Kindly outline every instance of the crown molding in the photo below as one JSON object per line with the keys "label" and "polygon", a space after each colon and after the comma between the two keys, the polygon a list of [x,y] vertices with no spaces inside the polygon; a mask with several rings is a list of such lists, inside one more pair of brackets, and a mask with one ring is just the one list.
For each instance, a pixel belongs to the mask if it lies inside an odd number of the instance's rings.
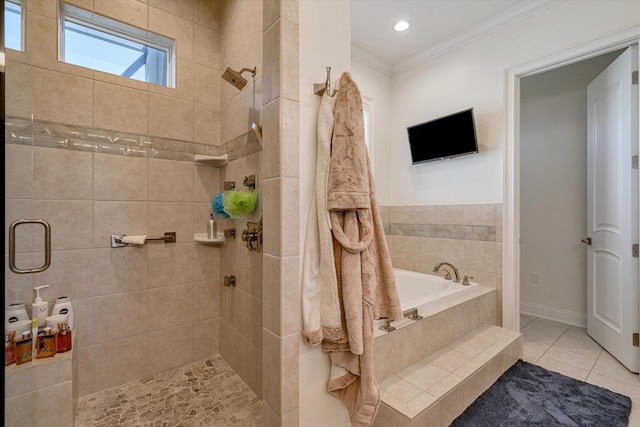
{"label": "crown molding", "polygon": [[356,61],[377,71],[389,77],[393,77],[393,67],[391,63],[377,56],[369,51],[362,48],[352,43],[351,46],[351,59]]}
{"label": "crown molding", "polygon": [[393,64],[391,74],[392,77],[424,63],[432,59],[500,30],[516,22],[538,13],[544,10],[558,5],[567,0],[528,0],[521,4],[509,9],[502,13],[468,30],[442,42],[432,48]]}

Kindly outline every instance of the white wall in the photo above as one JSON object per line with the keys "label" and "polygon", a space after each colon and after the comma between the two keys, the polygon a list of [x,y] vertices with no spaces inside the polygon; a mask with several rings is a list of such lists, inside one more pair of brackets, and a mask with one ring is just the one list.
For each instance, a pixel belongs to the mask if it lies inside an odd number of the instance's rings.
{"label": "white wall", "polygon": [[[587,85],[621,53],[615,52],[551,71],[525,78],[521,82],[520,150],[521,196],[521,306],[522,312],[580,325],[586,327],[587,296],[586,289],[586,246],[579,241],[586,236],[587,222],[586,182],[587,178]],[[531,283],[534,271],[539,277],[539,284]]]}
{"label": "white wall", "polygon": [[[325,66],[332,66],[332,81],[338,81],[343,71],[349,71],[350,61],[350,7],[347,1],[303,0],[298,3],[299,10],[300,100],[300,225],[301,247],[303,247],[308,209],[313,191],[316,154],[316,119],[321,98],[313,94],[313,83],[324,82],[326,78]],[[308,427],[346,427],[350,425],[348,414],[343,405],[326,391],[326,385],[329,378],[329,357],[318,347],[307,346],[300,339],[299,368],[299,407],[300,413],[298,425]]]}
{"label": "white wall", "polygon": [[[499,203],[503,201],[503,155],[505,122],[504,101],[505,70],[635,26],[640,25],[640,1],[566,1],[418,66],[392,78],[392,102],[389,167],[383,176],[376,175],[377,181],[385,180],[391,184],[380,198],[389,204],[404,205],[476,203]],[[434,163],[412,166],[405,127],[469,107],[474,107],[480,150],[480,154]]]}
{"label": "white wall", "polygon": [[[414,68],[392,78],[389,125],[388,167],[379,169],[381,140],[376,136],[376,177],[379,201],[396,205],[478,203],[499,203],[503,202],[504,78],[505,70],[640,24],[640,4],[637,0],[601,1],[575,1],[565,2]],[[301,0],[299,4],[300,41],[300,219],[300,234],[303,239],[312,185],[312,170],[315,159],[315,122],[319,99],[312,94],[312,85],[325,79],[325,66],[332,66],[334,80],[350,66],[350,10],[348,1]],[[411,166],[406,130],[406,126],[474,106],[481,153],[441,163]],[[349,423],[346,412],[340,403],[325,391],[329,365],[328,358],[318,349],[300,343],[300,424],[306,427],[325,426],[347,427]],[[365,85],[364,73],[354,77],[362,80],[359,84]]]}
{"label": "white wall", "polygon": [[389,204],[385,197],[391,192],[389,180],[383,178],[389,176],[390,172],[389,168],[390,136],[391,94],[391,77],[356,60],[351,60],[351,73],[360,90],[362,96],[372,99],[369,106],[370,134],[370,155],[374,172],[374,179],[376,186],[376,193],[378,197],[378,203],[382,205]]}

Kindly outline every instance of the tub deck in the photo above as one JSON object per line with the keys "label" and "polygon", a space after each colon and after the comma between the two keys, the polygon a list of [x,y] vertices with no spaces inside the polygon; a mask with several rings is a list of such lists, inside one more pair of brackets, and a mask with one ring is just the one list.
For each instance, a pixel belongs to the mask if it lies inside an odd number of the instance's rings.
{"label": "tub deck", "polygon": [[522,356],[523,339],[521,334],[491,325],[485,325],[391,376],[380,384],[382,402],[374,426],[386,427],[393,426],[448,426],[456,418],[479,396],[487,389],[510,367]]}
{"label": "tub deck", "polygon": [[496,290],[482,285],[478,285],[463,293],[454,295],[450,298],[446,298],[418,311],[424,318],[418,321],[408,319],[392,322],[396,330],[391,332],[385,332],[374,328],[374,366],[378,382],[384,381],[388,377],[431,354],[484,324],[496,324]]}
{"label": "tub deck", "polygon": [[450,295],[419,308],[419,314],[424,318],[416,321],[408,319],[392,322],[396,330],[389,332],[374,329],[374,366],[377,380],[381,387],[381,404],[374,426],[387,427],[447,426],[458,416],[505,371],[522,356],[522,335],[496,326],[496,289],[478,285],[463,292]]}

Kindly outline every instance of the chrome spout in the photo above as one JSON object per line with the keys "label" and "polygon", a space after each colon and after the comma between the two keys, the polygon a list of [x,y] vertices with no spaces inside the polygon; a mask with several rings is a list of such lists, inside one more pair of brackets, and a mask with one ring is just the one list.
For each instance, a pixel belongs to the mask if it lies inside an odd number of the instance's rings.
{"label": "chrome spout", "polygon": [[[446,262],[440,262],[434,267],[433,272],[439,272],[440,268],[444,266],[448,267],[452,270],[455,277],[455,278],[454,282],[458,283],[461,282],[459,272],[457,268],[450,263]],[[451,280],[450,279],[450,274],[448,278],[445,275],[445,279]]]}

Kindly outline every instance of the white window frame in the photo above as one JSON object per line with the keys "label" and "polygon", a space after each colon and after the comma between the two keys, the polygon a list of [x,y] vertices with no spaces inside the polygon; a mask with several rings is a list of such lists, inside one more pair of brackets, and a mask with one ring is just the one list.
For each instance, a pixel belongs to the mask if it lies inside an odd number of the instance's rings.
{"label": "white window frame", "polygon": [[[24,5],[22,0],[4,0],[3,5],[3,14],[4,12],[4,3],[12,3],[19,6],[21,11],[20,34],[20,47],[19,51],[24,52],[25,50],[25,26],[26,28],[25,22],[25,18],[26,14]],[[3,46],[8,49],[15,50],[15,49]]]}
{"label": "white window frame", "polygon": [[[171,88],[175,88],[175,40],[141,29],[132,26],[92,12],[64,3],[60,2],[59,19],[59,33],[58,56],[60,61],[65,62],[65,23],[66,21],[80,25],[137,43],[145,45],[155,49],[167,52],[167,81],[165,85],[159,85]],[[152,82],[146,82],[150,84],[156,84]],[[76,64],[70,65],[82,66]]]}

